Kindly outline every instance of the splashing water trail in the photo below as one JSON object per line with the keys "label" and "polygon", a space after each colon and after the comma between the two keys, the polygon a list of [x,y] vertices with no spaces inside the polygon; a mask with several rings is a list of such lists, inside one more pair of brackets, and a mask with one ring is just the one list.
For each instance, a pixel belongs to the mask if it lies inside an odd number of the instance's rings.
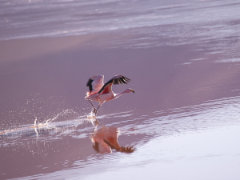
{"label": "splashing water trail", "polygon": [[[39,120],[36,116],[32,125],[23,125],[19,127],[15,128],[7,129],[0,131],[0,135],[3,136],[11,136],[16,135],[16,136],[30,133],[30,135],[33,129],[34,131],[36,136],[38,137],[40,132],[46,130],[60,130],[61,127],[63,132],[65,126],[69,126],[70,123],[71,125],[71,120],[67,119],[67,121],[61,119],[66,119],[69,115],[73,116],[74,115],[77,119],[77,116],[80,124],[83,120],[83,117],[85,116],[79,116],[78,113],[70,109],[66,109],[52,117],[53,118],[48,118],[48,119],[41,122]],[[70,121],[69,123],[68,125],[68,121]]]}

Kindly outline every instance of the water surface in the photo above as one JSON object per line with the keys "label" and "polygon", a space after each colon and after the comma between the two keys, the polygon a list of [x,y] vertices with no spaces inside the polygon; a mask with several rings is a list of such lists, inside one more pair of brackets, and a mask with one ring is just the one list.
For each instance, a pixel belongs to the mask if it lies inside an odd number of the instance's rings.
{"label": "water surface", "polygon": [[[110,178],[121,179],[131,177],[142,179],[147,177],[153,179],[214,179],[236,179],[239,175],[238,169],[240,162],[238,145],[240,121],[240,86],[239,81],[240,73],[239,32],[240,18],[239,3],[235,1],[212,0],[208,1],[193,0],[169,1],[146,1],[136,0],[128,1],[106,0],[99,1],[35,0],[16,0],[8,1],[2,0],[0,10],[0,156],[0,179],[80,179],[103,179]],[[89,77],[96,74],[104,74],[106,81],[116,74],[124,74],[132,80],[128,85],[114,86],[113,91],[120,92],[129,86],[137,92],[123,96],[116,100],[106,104],[100,109],[98,119],[100,126],[116,127],[120,132],[118,141],[121,146],[133,146],[136,150],[131,154],[119,152],[113,149],[111,154],[101,154],[95,151],[92,146],[91,137],[97,130],[87,117],[92,108],[84,99],[87,90],[86,83]]]}

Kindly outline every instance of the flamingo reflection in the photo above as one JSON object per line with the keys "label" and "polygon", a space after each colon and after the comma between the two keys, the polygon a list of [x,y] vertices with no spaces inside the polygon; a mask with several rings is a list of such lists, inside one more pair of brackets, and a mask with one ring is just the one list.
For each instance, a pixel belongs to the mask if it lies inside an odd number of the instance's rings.
{"label": "flamingo reflection", "polygon": [[104,126],[99,129],[95,129],[95,130],[92,136],[91,135],[91,140],[93,144],[93,148],[98,152],[101,153],[111,153],[113,148],[114,150],[121,152],[130,153],[134,152],[135,149],[134,148],[130,146],[128,147],[120,146],[119,142],[118,141],[119,132],[118,128],[112,126],[106,127],[108,126]]}

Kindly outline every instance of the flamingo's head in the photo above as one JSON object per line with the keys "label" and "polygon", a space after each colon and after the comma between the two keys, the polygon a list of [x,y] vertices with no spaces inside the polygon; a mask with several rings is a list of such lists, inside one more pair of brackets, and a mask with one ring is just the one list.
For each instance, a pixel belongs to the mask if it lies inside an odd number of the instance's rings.
{"label": "flamingo's head", "polygon": [[132,89],[129,88],[125,90],[124,93],[134,93],[136,92]]}

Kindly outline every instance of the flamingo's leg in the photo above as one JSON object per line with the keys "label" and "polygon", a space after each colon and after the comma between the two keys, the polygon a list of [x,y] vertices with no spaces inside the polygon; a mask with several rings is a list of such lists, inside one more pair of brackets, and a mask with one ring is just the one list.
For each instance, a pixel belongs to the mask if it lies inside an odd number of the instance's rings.
{"label": "flamingo's leg", "polygon": [[96,115],[95,111],[96,113],[96,109],[93,104],[89,99],[88,101],[91,105],[93,108],[92,112],[93,111]]}
{"label": "flamingo's leg", "polygon": [[95,115],[97,115],[97,113],[102,104],[100,103],[96,109],[94,111]]}

